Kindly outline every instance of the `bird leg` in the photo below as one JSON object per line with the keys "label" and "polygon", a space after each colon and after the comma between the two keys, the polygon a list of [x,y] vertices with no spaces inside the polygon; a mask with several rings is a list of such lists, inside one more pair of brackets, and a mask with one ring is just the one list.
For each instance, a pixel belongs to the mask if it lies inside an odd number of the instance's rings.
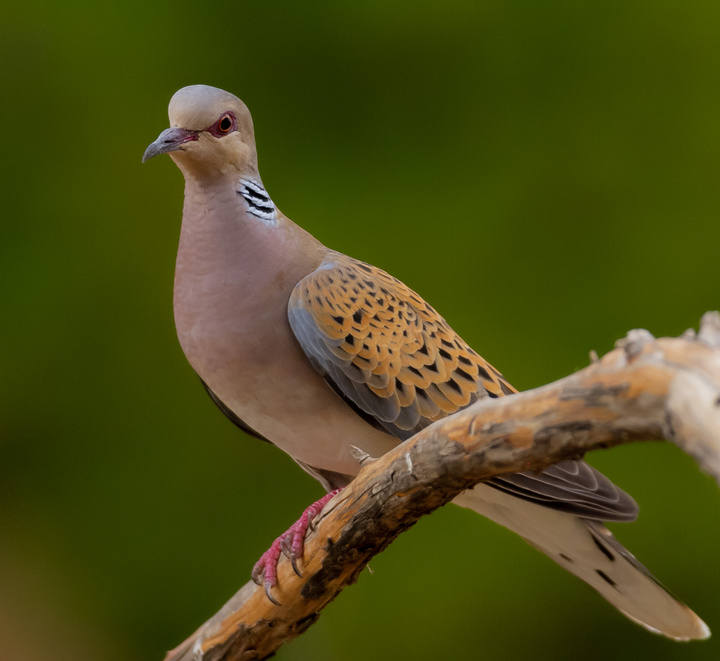
{"label": "bird leg", "polygon": [[298,559],[302,557],[305,537],[314,520],[321,512],[326,503],[342,489],[335,489],[306,508],[301,516],[288,530],[278,537],[256,563],[252,571],[252,579],[258,585],[264,584],[266,594],[269,600],[276,605],[280,606],[279,602],[271,595],[271,589],[277,585],[277,566],[281,553],[285,554],[290,560],[295,573],[302,579],[302,575],[297,566]]}

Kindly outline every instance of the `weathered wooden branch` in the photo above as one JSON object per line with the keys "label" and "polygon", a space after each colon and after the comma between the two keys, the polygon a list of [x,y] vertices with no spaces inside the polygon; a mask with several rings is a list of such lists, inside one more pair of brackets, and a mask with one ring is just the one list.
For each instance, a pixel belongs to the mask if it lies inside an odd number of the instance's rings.
{"label": "weathered wooden branch", "polygon": [[304,632],[344,587],[353,583],[370,559],[419,519],[478,482],[504,473],[542,469],[559,460],[579,457],[589,450],[635,441],[668,439],[695,458],[702,469],[720,481],[720,313],[704,314],[698,335],[689,330],[680,338],[655,339],[647,330],[633,330],[609,353],[578,372],[549,385],[507,397],[483,400],[452,416],[434,424],[380,458],[367,461],[357,478],[326,507],[321,519],[306,541],[301,579],[283,557],[278,567],[279,585],[273,592],[282,606],[271,604],[261,587],[249,582],[215,615],[182,644],[167,654],[165,661],[233,661],[268,658],[285,642]]}

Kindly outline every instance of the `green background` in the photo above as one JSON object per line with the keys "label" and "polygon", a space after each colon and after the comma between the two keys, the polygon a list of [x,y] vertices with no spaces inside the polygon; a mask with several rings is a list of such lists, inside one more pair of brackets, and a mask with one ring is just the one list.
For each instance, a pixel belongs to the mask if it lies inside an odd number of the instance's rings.
{"label": "green background", "polygon": [[[167,123],[166,104],[176,88],[202,81],[241,95],[254,114],[263,180],[281,210],[330,245],[387,269],[424,295],[465,338],[522,390],[548,382],[586,365],[590,348],[604,354],[630,328],[645,327],[657,335],[677,335],[720,304],[720,3],[696,0],[425,2],[418,0],[347,2],[41,2],[6,0],[0,9],[1,140],[0,343],[0,658],[11,660],[160,660],[243,584],[260,552],[322,491],[292,461],[273,448],[244,437],[214,409],[178,348],[172,321],[171,288],[182,201],[182,176],[166,156],[141,167],[140,155]],[[470,513],[450,506],[423,520],[382,554],[305,635],[278,652],[281,660],[486,658],[491,659],[718,659],[720,640],[683,645],[660,639],[626,621],[585,586],[510,534]],[[638,523],[614,527],[622,541],[720,634],[720,491],[671,445],[636,445],[593,455],[590,460],[636,497],[643,511]]]}

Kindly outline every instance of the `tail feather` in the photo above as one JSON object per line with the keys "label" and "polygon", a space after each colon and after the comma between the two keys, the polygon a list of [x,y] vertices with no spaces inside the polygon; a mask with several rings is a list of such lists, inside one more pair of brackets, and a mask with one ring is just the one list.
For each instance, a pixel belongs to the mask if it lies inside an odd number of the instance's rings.
{"label": "tail feather", "polygon": [[587,583],[627,617],[651,631],[678,640],[704,639],[710,636],[710,630],[693,611],[667,591],[630,552],[623,547],[601,523],[544,507],[515,497],[484,484],[480,484],[455,499],[456,504],[473,510],[518,534],[567,570]]}

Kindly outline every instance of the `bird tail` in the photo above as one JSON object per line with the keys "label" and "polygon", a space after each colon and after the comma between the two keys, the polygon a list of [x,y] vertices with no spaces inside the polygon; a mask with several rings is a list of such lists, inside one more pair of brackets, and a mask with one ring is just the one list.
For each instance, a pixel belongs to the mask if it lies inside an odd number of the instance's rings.
{"label": "bird tail", "polygon": [[625,549],[601,523],[545,507],[504,493],[485,484],[479,484],[473,489],[466,491],[454,500],[456,504],[473,510],[518,534],[567,570],[587,583],[626,616],[650,631],[677,640],[703,639],[710,636],[710,629],[692,610],[668,592],[629,551]]}

